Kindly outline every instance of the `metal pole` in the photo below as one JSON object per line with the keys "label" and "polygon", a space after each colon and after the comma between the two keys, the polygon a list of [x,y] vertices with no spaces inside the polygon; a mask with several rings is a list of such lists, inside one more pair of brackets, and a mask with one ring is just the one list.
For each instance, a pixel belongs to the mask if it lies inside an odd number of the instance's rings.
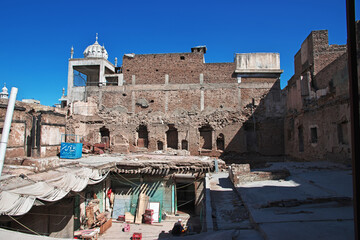
{"label": "metal pole", "polygon": [[354,221],[355,239],[359,239],[358,227],[360,212],[359,214],[358,202],[360,199],[359,193],[358,186],[360,179],[360,137],[359,114],[359,97],[358,84],[357,61],[356,31],[355,14],[355,0],[346,0],[347,22],[347,42],[348,64],[349,85],[350,105],[351,127],[351,139],[352,159],[353,193]]}
{"label": "metal pole", "polygon": [[7,110],[4,123],[0,145],[0,177],[2,172],[4,162],[7,144],[9,134],[10,130],[13,113],[16,99],[16,97],[18,90],[18,89],[14,87],[11,89],[10,98],[8,104]]}

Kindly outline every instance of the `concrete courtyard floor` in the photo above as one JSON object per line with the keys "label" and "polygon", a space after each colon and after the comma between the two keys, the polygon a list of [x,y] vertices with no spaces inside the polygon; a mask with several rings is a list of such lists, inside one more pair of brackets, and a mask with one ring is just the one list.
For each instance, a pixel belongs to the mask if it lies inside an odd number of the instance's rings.
{"label": "concrete courtyard floor", "polygon": [[248,210],[251,221],[255,224],[265,239],[274,240],[320,239],[335,240],[354,239],[353,205],[352,198],[352,172],[351,167],[327,162],[290,162],[280,163],[276,163],[268,164],[268,168],[256,169],[263,171],[270,171],[274,169],[281,169],[285,168],[289,170],[290,176],[283,180],[273,180],[250,182],[244,183],[236,187],[236,188]]}

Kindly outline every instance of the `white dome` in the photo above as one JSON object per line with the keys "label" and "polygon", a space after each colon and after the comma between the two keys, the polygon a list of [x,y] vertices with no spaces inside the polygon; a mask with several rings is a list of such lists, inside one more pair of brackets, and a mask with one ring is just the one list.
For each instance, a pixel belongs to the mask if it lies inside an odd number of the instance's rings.
{"label": "white dome", "polygon": [[104,46],[99,45],[98,41],[97,43],[98,37],[96,34],[96,40],[94,44],[87,47],[83,53],[85,58],[103,58],[108,59],[108,54]]}

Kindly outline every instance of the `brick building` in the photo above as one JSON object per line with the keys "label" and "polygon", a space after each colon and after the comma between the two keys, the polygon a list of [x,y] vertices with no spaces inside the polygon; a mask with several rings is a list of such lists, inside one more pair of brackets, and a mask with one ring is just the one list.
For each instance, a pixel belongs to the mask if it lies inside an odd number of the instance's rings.
{"label": "brick building", "polygon": [[206,46],[192,47],[191,52],[183,53],[149,54],[124,54],[121,68],[107,61],[107,51],[96,42],[89,46],[84,52],[84,58],[69,60],[68,91],[69,117],[66,132],[84,136],[84,140],[93,143],[109,140],[112,151],[123,153],[138,151],[175,150],[188,150],[191,155],[202,155],[219,156],[227,152],[234,152],[244,154],[250,152],[267,155],[283,155],[283,115],[284,103],[281,94],[279,77],[281,73],[279,53],[260,53],[236,54],[234,62],[224,63],[205,63]]}
{"label": "brick building", "polygon": [[[294,57],[295,73],[292,78],[288,81],[288,86],[284,89],[287,93],[286,115],[284,124],[285,148],[285,154],[292,157],[304,160],[320,160],[324,159],[344,162],[348,162],[351,157],[351,149],[350,144],[351,136],[349,95],[348,82],[347,57],[346,45],[329,45],[328,40],[328,34],[327,30],[321,30],[319,31],[312,31],[302,44],[300,49]],[[357,21],[358,37],[360,24]]]}

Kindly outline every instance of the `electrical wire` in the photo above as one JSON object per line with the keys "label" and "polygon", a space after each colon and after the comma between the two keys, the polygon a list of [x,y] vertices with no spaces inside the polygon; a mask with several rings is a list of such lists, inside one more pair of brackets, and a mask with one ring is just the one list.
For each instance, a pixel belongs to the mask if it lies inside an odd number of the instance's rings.
{"label": "electrical wire", "polygon": [[177,189],[181,189],[191,185],[194,183],[204,179],[205,178],[200,178],[190,183],[176,188]]}
{"label": "electrical wire", "polygon": [[195,198],[189,201],[184,203],[177,206],[178,208],[187,204],[193,201],[195,201]]}
{"label": "electrical wire", "polygon": [[138,184],[137,184],[127,179],[120,174],[116,172],[117,176],[118,175],[126,181],[127,181],[132,184],[138,187],[142,185]]}
{"label": "electrical wire", "polygon": [[8,214],[9,217],[20,225],[25,228],[31,232],[36,234],[37,235],[42,236],[42,235],[36,232],[23,224],[14,218],[9,215]]}

